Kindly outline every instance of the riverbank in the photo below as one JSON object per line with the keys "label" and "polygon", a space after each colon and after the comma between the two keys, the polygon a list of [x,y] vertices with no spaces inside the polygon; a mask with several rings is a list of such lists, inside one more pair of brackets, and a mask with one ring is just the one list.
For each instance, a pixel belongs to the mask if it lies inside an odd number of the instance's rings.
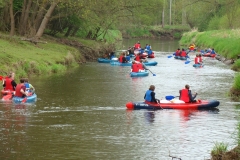
{"label": "riverbank", "polygon": [[94,61],[105,54],[115,50],[115,45],[104,42],[101,42],[92,40],[76,39],[78,38],[72,39],[56,38],[45,36],[41,39],[41,43],[35,44],[24,40],[17,36],[13,37],[9,37],[8,35],[1,34],[0,39],[0,75],[6,76],[5,75],[12,71],[16,73],[16,78],[18,81],[19,77],[28,77],[31,75],[43,75],[47,74],[58,73],[66,71],[70,67],[76,67],[88,61]]}

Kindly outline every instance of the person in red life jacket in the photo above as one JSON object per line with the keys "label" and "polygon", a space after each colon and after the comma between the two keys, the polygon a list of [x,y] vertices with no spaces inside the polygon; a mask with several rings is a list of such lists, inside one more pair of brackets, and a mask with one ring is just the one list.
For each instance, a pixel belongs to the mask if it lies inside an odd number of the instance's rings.
{"label": "person in red life jacket", "polygon": [[15,89],[17,85],[15,81],[14,82],[14,77],[15,73],[11,72],[12,73],[8,73],[10,74],[4,79],[3,84],[4,90],[15,91]]}
{"label": "person in red life jacket", "polygon": [[139,72],[138,64],[134,61],[132,61],[131,72]]}
{"label": "person in red life jacket", "polygon": [[144,98],[146,103],[160,103],[160,100],[159,100],[155,98],[155,94],[154,89],[155,91],[155,86],[154,85],[150,85],[149,89],[146,91]]}
{"label": "person in red life jacket", "polygon": [[196,102],[195,97],[196,99],[197,94],[196,92],[193,96],[192,94],[190,88],[189,90],[190,86],[188,85],[189,84],[185,85],[185,88],[179,91],[180,95],[179,99],[185,102],[186,103],[191,103]]}
{"label": "person in red life jacket", "polygon": [[125,55],[124,51],[120,56],[119,58],[119,62],[122,63],[127,63],[127,60],[125,56]]}
{"label": "person in red life jacket", "polygon": [[186,53],[185,49],[182,48],[182,50],[180,56],[183,57],[187,57],[187,53]]}
{"label": "person in red life jacket", "polygon": [[179,48],[178,48],[175,53],[175,56],[180,56],[181,51],[180,50]]}
{"label": "person in red life jacket", "polygon": [[15,92],[15,96],[23,98],[29,95],[27,93],[26,90],[26,86],[24,84],[24,78],[21,78],[20,80],[20,84],[17,84]]}
{"label": "person in red life jacket", "polygon": [[137,56],[133,59],[136,61],[140,62],[141,58],[140,60],[140,54],[139,53],[135,55]]}
{"label": "person in red life jacket", "polygon": [[200,64],[200,61],[199,54],[196,54],[196,56],[194,60],[195,64]]}

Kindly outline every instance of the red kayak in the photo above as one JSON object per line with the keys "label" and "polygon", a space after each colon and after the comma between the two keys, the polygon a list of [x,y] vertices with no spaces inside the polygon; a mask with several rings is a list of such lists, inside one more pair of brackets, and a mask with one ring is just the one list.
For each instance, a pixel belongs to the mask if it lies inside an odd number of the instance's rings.
{"label": "red kayak", "polygon": [[208,109],[217,108],[215,107],[219,106],[220,102],[216,100],[198,100],[197,102],[193,103],[173,103],[170,101],[167,102],[166,99],[163,104],[160,100],[160,102],[159,104],[155,103],[136,102],[129,102],[126,104],[126,108],[129,109]]}
{"label": "red kayak", "polygon": [[216,55],[217,54],[206,53],[204,54],[202,54],[202,56],[207,57],[213,57],[213,59]]}

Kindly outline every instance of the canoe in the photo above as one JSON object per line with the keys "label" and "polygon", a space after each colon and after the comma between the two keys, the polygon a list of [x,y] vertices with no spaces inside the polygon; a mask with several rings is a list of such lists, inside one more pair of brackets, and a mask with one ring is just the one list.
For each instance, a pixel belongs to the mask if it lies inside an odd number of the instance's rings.
{"label": "canoe", "polygon": [[[121,63],[118,61],[113,61],[115,62],[110,62],[111,65],[120,66],[132,66],[132,62],[125,63]],[[155,61],[147,61],[149,62],[144,62],[144,65],[147,66],[155,66],[159,63]]]}
{"label": "canoe", "polygon": [[145,71],[146,72],[131,72],[130,75],[132,77],[144,77],[149,75],[149,72]]}
{"label": "canoe", "polygon": [[25,103],[33,103],[37,101],[37,96],[35,92],[33,95],[26,97],[26,99],[25,99],[21,97],[14,96],[12,99],[13,102],[17,104],[24,102]]}
{"label": "canoe", "polygon": [[201,68],[205,65],[203,64],[193,64],[193,67],[197,68]]}
{"label": "canoe", "polygon": [[218,105],[219,107],[220,102],[216,100],[199,100],[195,103],[178,103],[180,102],[175,103],[171,101],[165,100],[163,101],[165,102],[161,102],[162,100],[161,101],[160,99],[160,104],[154,103],[136,102],[130,102],[126,103],[126,108],[129,109],[212,109],[217,107]]}
{"label": "canoe", "polygon": [[110,63],[112,61],[118,61],[118,58],[112,58],[111,60],[106,58],[98,58],[98,62],[101,63]]}

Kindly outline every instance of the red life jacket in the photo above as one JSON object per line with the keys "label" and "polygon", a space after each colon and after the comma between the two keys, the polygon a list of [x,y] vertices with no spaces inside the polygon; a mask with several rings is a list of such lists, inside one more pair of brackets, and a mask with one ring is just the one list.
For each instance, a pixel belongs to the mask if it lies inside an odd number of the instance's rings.
{"label": "red life jacket", "polygon": [[139,72],[138,64],[134,63],[133,65],[132,63],[132,72]]}
{"label": "red life jacket", "polygon": [[14,89],[11,83],[12,81],[12,79],[8,77],[6,77],[5,82],[5,86],[4,90],[7,90],[14,91]]}
{"label": "red life jacket", "polygon": [[199,57],[199,62],[202,62],[202,57]]}
{"label": "red life jacket", "polygon": [[185,51],[182,51],[181,55],[182,57],[186,57],[187,55]]}
{"label": "red life jacket", "polygon": [[119,62],[122,63],[123,61],[122,57],[123,58],[122,54],[119,58]]}
{"label": "red life jacket", "polygon": [[180,100],[185,101],[183,102],[188,103],[190,100],[188,93],[189,90],[187,89],[182,89],[181,92],[180,96],[181,94],[180,99]]}
{"label": "red life jacket", "polygon": [[136,61],[140,62],[140,56],[138,54],[135,58]]}
{"label": "red life jacket", "polygon": [[137,64],[139,70],[144,70],[143,65],[140,63]]}
{"label": "red life jacket", "polygon": [[16,89],[15,96],[19,97],[23,97],[23,94],[19,91],[21,91],[22,86],[24,86],[24,84],[17,84]]}
{"label": "red life jacket", "polygon": [[195,57],[195,64],[199,64],[199,57]]}
{"label": "red life jacket", "polygon": [[180,56],[180,50],[178,50],[174,53],[176,53],[175,56]]}

